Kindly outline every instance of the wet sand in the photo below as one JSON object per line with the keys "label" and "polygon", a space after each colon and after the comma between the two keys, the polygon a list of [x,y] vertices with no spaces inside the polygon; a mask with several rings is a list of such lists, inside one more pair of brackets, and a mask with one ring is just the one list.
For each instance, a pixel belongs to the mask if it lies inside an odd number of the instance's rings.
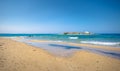
{"label": "wet sand", "polygon": [[[106,50],[110,50],[120,52],[120,46],[119,48],[115,47],[108,46],[104,46],[98,45],[100,46],[96,45],[88,44],[84,44],[80,43],[82,44],[72,43],[63,42],[59,42],[57,43],[68,44],[76,46],[89,47],[94,48],[98,48]],[[31,42],[50,42],[52,41],[39,40],[31,40]]]}
{"label": "wet sand", "polygon": [[[120,71],[120,59],[110,58],[112,57],[103,56],[93,53],[85,51],[77,51],[73,56],[65,58],[66,57],[61,57],[55,56],[42,49],[31,46],[24,43],[19,42],[6,38],[0,38],[0,71]],[[93,45],[89,46],[92,47],[92,46]],[[94,47],[95,49],[95,46]]]}

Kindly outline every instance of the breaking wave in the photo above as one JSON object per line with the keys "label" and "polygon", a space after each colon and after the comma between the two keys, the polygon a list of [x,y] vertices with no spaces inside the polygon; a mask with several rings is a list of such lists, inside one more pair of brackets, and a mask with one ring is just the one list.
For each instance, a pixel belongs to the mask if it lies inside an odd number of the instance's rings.
{"label": "breaking wave", "polygon": [[102,45],[111,45],[109,46],[116,45],[120,45],[120,42],[106,42],[94,41],[81,41],[81,43],[93,44]]}

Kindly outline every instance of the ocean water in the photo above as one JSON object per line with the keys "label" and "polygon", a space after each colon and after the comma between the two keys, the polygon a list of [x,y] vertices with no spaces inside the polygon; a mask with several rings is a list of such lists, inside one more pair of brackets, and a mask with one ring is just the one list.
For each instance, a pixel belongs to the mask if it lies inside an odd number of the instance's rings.
{"label": "ocean water", "polygon": [[65,42],[80,43],[89,44],[100,45],[115,46],[120,46],[120,34],[100,34],[86,35],[69,35],[55,34],[0,34],[0,37],[24,37],[25,39],[29,39],[33,40],[31,39],[40,40],[45,40],[59,42]]}

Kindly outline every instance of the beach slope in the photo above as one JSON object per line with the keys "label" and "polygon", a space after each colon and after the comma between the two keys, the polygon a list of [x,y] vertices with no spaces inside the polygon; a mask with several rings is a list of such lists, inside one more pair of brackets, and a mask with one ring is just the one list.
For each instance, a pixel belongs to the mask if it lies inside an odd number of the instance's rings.
{"label": "beach slope", "polygon": [[13,40],[6,38],[0,38],[0,71],[120,71],[120,60],[118,59],[110,58],[112,57],[103,56],[96,54],[85,51],[80,51],[76,52],[73,56],[65,58],[66,57],[58,57],[51,54],[46,51],[39,48],[34,47],[26,44],[25,43],[17,42]]}

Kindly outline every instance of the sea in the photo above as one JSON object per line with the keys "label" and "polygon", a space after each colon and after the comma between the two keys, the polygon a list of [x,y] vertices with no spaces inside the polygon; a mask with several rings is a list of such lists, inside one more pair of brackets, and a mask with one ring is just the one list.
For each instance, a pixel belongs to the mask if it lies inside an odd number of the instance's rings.
{"label": "sea", "polygon": [[120,34],[99,34],[85,35],[71,35],[57,34],[0,34],[0,37],[24,37],[25,39],[36,40],[45,40],[49,41],[62,42],[69,42],[76,43],[89,44],[98,45],[113,46],[120,47]]}

